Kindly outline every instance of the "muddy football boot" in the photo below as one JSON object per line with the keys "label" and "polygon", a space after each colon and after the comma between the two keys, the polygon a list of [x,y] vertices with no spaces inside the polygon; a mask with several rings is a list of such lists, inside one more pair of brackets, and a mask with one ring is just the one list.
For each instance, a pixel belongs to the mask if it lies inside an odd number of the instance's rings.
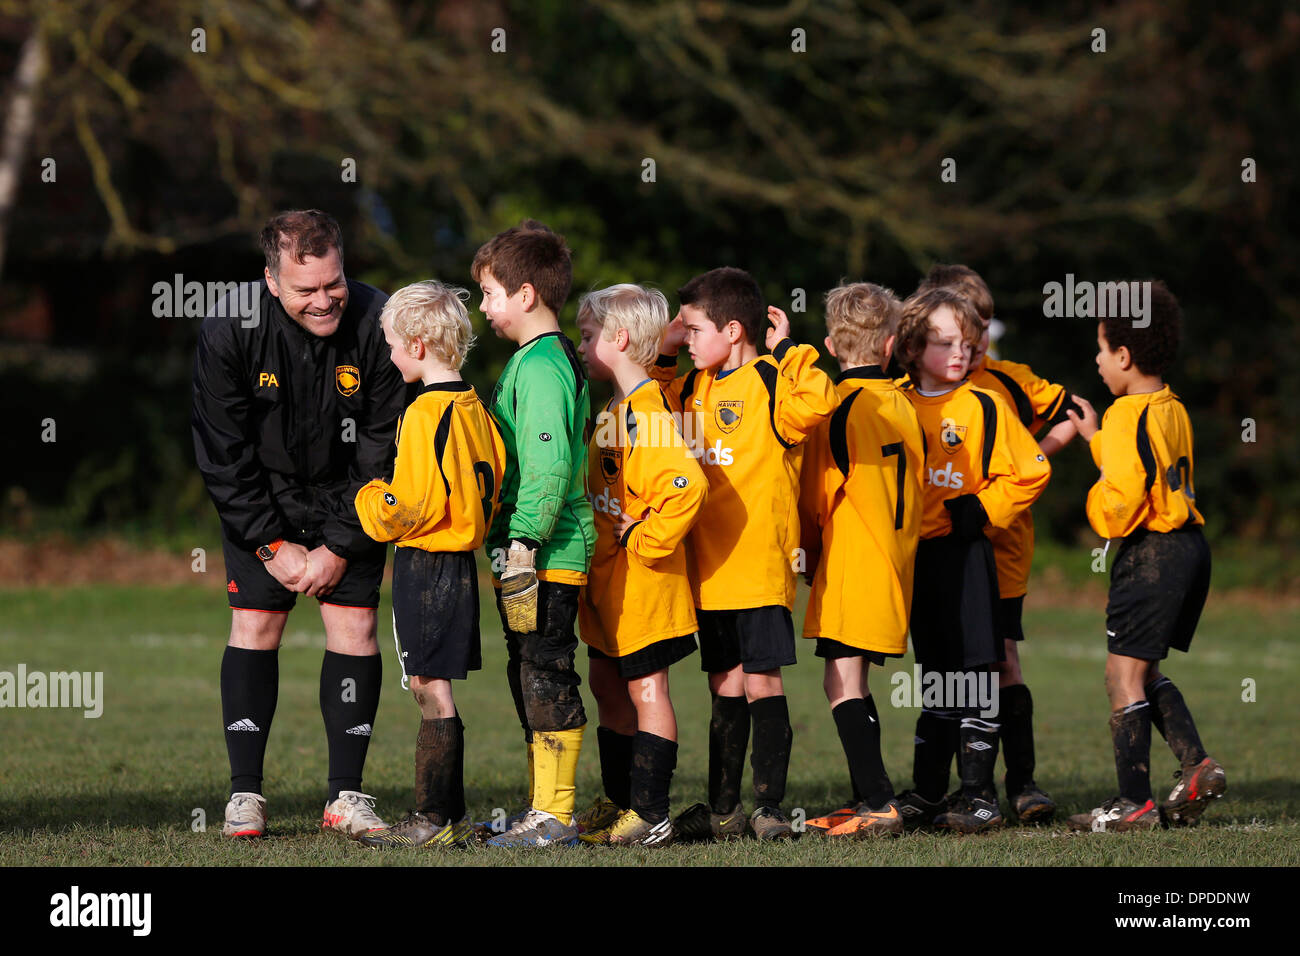
{"label": "muddy football boot", "polygon": [[674,842],[683,843],[702,843],[713,842],[714,836],[711,821],[711,814],[707,805],[703,803],[696,803],[687,808],[673,820]]}
{"label": "muddy football boot", "polygon": [[1183,768],[1175,772],[1178,782],[1160,806],[1161,815],[1170,826],[1195,826],[1210,800],[1221,797],[1226,791],[1226,775],[1221,765],[1208,756],[1197,765]]}
{"label": "muddy football boot", "polygon": [[804,825],[807,832],[815,834],[825,834],[841,824],[847,821],[861,811],[867,810],[865,804],[859,803],[850,803],[819,817],[806,820]]}
{"label": "muddy football boot", "polygon": [[996,799],[991,800],[980,797],[972,798],[963,796],[960,800],[935,817],[933,823],[936,828],[964,834],[970,834],[983,832],[1001,827],[1004,822]]}
{"label": "muddy football boot", "polygon": [[891,800],[883,810],[873,812],[864,803],[858,812],[827,832],[829,838],[870,838],[880,836],[900,836],[905,832],[904,820],[897,800]]}
{"label": "muddy football boot", "polygon": [[896,795],[896,799],[903,817],[905,828],[909,830],[929,828],[933,825],[934,818],[947,809],[947,799],[931,802],[914,790],[906,790]]}
{"label": "muddy football boot", "polygon": [[1013,795],[1008,791],[1008,800],[1014,817],[1021,823],[1034,824],[1050,822],[1056,810],[1055,802],[1031,780],[1017,793]]}
{"label": "muddy football boot", "polygon": [[761,841],[789,840],[794,838],[794,832],[790,821],[779,807],[765,807],[757,808],[749,819],[749,825],[755,837]]}

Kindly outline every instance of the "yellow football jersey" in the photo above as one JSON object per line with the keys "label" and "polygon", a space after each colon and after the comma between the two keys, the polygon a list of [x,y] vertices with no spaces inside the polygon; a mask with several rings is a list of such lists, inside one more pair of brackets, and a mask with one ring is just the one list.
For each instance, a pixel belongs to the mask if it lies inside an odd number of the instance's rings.
{"label": "yellow football jersey", "polygon": [[[691,448],[687,446],[658,383],[647,380],[615,408],[600,413],[589,446],[588,488],[594,511],[596,546],[579,606],[579,627],[582,640],[610,657],[623,657],[662,639],[692,634],[698,629],[683,542],[699,514],[708,492],[707,480]],[[619,542],[615,529],[624,513],[636,520]]]}
{"label": "yellow football jersey", "polygon": [[1005,529],[1042,494],[1052,471],[1040,448],[1006,403],[994,393],[974,386],[967,380],[953,390],[936,396],[924,396],[912,385],[903,391],[915,408],[926,438],[927,452],[921,539],[948,535],[952,529],[951,516],[942,502],[962,494],[976,494],[994,529]]}
{"label": "yellow football jersey", "polygon": [[1125,537],[1140,528],[1166,533],[1190,525],[1201,525],[1205,522],[1196,507],[1193,478],[1193,436],[1190,421],[1181,401],[1167,385],[1155,392],[1119,396],[1104,415],[1101,429],[1094,435],[1089,447],[1102,475],[1089,492],[1086,511],[1092,528],[1104,538]]}
{"label": "yellow football jersey", "polygon": [[355,506],[364,531],[375,540],[434,552],[473,551],[482,545],[497,504],[506,458],[504,443],[494,422],[470,384],[461,381],[426,385],[400,418],[396,438],[397,450],[392,482],[374,479],[357,491]]}
{"label": "yellow football jersey", "polygon": [[[972,384],[998,394],[1015,412],[1021,423],[1035,436],[1044,425],[1053,426],[1068,419],[1066,409],[1070,403],[1068,389],[1036,376],[1030,366],[986,357],[979,367],[968,376]],[[990,529],[989,537],[994,548],[1001,598],[1019,597],[1026,593],[1034,548],[1034,527],[1030,509],[1024,509],[1008,529]]]}
{"label": "yellow football jersey", "polygon": [[829,376],[815,366],[817,350],[783,339],[773,351],[728,372],[694,370],[674,379],[676,359],[663,356],[653,372],[682,410],[683,434],[701,461],[710,489],[698,523],[688,538],[688,560],[698,610],[733,610],[782,605],[792,610],[795,596],[793,561],[797,560],[799,472],[803,441],[834,412],[839,400]]}
{"label": "yellow football jersey", "polygon": [[809,568],[815,569],[803,630],[804,638],[826,637],[847,645],[886,654],[905,653],[911,605],[914,564],[922,517],[922,478],[925,468],[924,438],[916,412],[904,394],[877,365],[845,370],[836,381],[840,405],[806,442],[801,480],[800,513],[801,537]]}

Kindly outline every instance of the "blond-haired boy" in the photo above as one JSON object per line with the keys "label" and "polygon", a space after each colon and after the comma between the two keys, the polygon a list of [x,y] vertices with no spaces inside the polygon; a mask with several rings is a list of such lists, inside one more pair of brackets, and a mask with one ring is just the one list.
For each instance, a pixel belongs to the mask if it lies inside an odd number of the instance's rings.
{"label": "blond-haired boy", "polygon": [[667,301],[659,291],[623,283],[585,295],[578,311],[579,347],[592,379],[614,383],[614,396],[598,416],[590,446],[588,479],[596,530],[596,548],[579,607],[580,632],[590,655],[590,683],[600,713],[597,734],[605,796],[578,818],[583,842],[649,846],[670,843],[669,788],[677,757],[677,724],[669,692],[668,667],[695,652],[696,620],[683,543],[705,501],[708,485],[701,467],[683,439],[661,387],[648,376],[668,322]]}
{"label": "blond-haired boy", "polygon": [[399,660],[422,715],[416,746],[416,805],[402,822],[360,838],[370,846],[428,846],[466,844],[474,837],[466,812],[463,773],[464,727],[454,703],[451,680],[464,680],[470,670],[481,669],[478,587],[474,551],[482,545],[492,518],[505,466],[505,449],[500,435],[472,386],[464,382],[459,372],[474,338],[464,302],[468,292],[431,280],[408,285],[390,297],[380,317],[392,361],[407,383],[419,381],[423,386],[400,420],[392,481],[373,480],[359,490],[354,503],[365,532],[378,542],[396,542],[393,578],[393,618]]}
{"label": "blond-haired boy", "polygon": [[838,838],[902,834],[904,821],[881,756],[879,716],[868,683],[869,667],[906,652],[915,558],[920,528],[925,447],[920,423],[909,400],[886,373],[901,313],[901,304],[890,290],[866,282],[843,284],[826,295],[826,347],[842,369],[835,383],[840,406],[807,442],[801,476],[800,527],[811,591],[802,636],[816,640],[816,654],[825,660],[824,687],[849,768],[853,796],[841,810],[807,821],[807,828]]}

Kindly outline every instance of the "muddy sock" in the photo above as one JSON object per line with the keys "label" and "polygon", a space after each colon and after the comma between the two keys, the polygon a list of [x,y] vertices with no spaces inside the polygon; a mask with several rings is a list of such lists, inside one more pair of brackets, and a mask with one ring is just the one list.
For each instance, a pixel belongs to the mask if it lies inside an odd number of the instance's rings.
{"label": "muddy sock", "polygon": [[884,767],[880,749],[880,724],[873,697],[847,699],[833,709],[832,713],[854,783],[855,799],[866,802],[871,810],[881,810],[894,796],[893,788]]}
{"label": "muddy sock", "polygon": [[650,733],[638,731],[633,738],[630,778],[630,808],[649,823],[658,824],[667,818],[669,810],[669,791],[676,764],[678,747],[677,743]]}
{"label": "muddy sock", "polygon": [[787,701],[784,695],[757,699],[748,705],[753,724],[753,746],[751,760],[756,807],[778,807],[784,800],[793,733],[789,720]]}
{"label": "muddy sock", "polygon": [[454,718],[422,719],[417,737],[416,752],[416,809],[423,813],[438,827],[460,816],[452,817],[459,736],[459,720]]}
{"label": "muddy sock", "polygon": [[220,675],[220,690],[225,734],[231,771],[231,793],[242,792],[261,793],[265,749],[278,698],[278,650],[254,650],[227,646],[223,656]]}
{"label": "muddy sock", "polygon": [[449,816],[449,822],[456,822],[464,819],[467,813],[467,805],[464,786],[464,754],[465,750],[464,739],[465,725],[457,712],[454,719],[456,723],[456,738],[453,786],[450,799]]}
{"label": "muddy sock", "polygon": [[382,676],[382,662],[379,654],[364,656],[347,655],[325,650],[320,677],[320,706],[325,725],[329,754],[329,800],[334,801],[343,790],[361,791],[364,764],[378,706]]}
{"label": "muddy sock", "polygon": [[1191,715],[1179,690],[1169,678],[1162,676],[1146,688],[1147,699],[1150,704],[1151,723],[1158,729],[1183,767],[1193,766],[1205,759],[1206,755]]}
{"label": "muddy sock", "polygon": [[951,766],[958,747],[960,726],[958,715],[948,711],[923,710],[918,718],[914,741],[914,769],[913,773],[915,789],[921,797],[933,803],[942,800],[948,789]]}
{"label": "muddy sock", "polygon": [[631,808],[631,781],[635,736],[620,734],[604,726],[597,726],[597,738],[601,775],[605,796],[621,809]]}
{"label": "muddy sock", "polygon": [[1152,798],[1149,769],[1151,730],[1151,709],[1147,700],[1134,703],[1112,713],[1109,722],[1112,737],[1120,794],[1141,806]]}
{"label": "muddy sock", "polygon": [[994,773],[997,759],[1000,727],[998,723],[988,721],[971,713],[963,717],[960,723],[960,741],[961,747],[959,763],[963,795],[969,798],[979,798],[996,801],[996,792],[994,788]]}
{"label": "muddy sock", "polygon": [[1035,765],[1035,754],[1032,723],[1033,715],[1033,701],[1028,687],[1022,683],[1000,689],[999,721],[1001,726],[1000,733],[1006,770],[1006,790],[1008,798],[1018,794],[1033,781]]}
{"label": "muddy sock", "polygon": [[708,791],[709,803],[713,812],[723,814],[731,812],[739,802],[745,755],[749,744],[750,722],[749,706],[745,697],[727,697],[714,695],[709,733],[709,772]]}

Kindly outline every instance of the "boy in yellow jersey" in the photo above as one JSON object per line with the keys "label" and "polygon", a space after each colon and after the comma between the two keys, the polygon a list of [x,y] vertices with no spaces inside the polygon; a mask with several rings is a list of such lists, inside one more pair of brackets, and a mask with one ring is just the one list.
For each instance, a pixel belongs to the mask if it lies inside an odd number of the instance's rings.
{"label": "boy in yellow jersey", "polygon": [[[1014,816],[1023,822],[1048,822],[1055,812],[1055,803],[1034,781],[1033,700],[1020,668],[1019,642],[1023,641],[1022,614],[1034,548],[1034,530],[1031,509],[1023,510],[1009,529],[990,530],[998,572],[999,597],[994,615],[1007,660],[999,666],[1000,735],[1006,770],[1005,791]],[[1075,437],[1076,431],[1066,412],[1074,407],[1067,388],[1038,377],[1029,366],[989,357],[989,331],[994,315],[994,301],[986,282],[970,267],[955,265],[934,265],[917,290],[948,287],[967,298],[977,311],[982,334],[971,359],[970,382],[1001,396],[1032,435],[1048,428],[1038,445],[1049,458]]]}
{"label": "boy in yellow jersey", "polygon": [[[923,687],[939,680],[941,708],[930,701],[918,720],[914,768],[915,790],[897,795],[906,819],[963,832],[977,832],[1003,824],[992,779],[999,742],[998,708],[990,671],[1005,655],[994,621],[998,585],[994,555],[985,528],[1006,529],[1040,495],[1050,476],[1050,466],[1032,437],[1001,398],[967,380],[973,345],[981,338],[976,310],[965,298],[946,288],[915,293],[904,305],[896,349],[899,362],[912,379],[905,392],[915,407],[927,441],[922,521],[915,570],[911,625],[915,655],[923,674]],[[943,809],[952,750],[934,744],[933,711],[941,709],[961,716],[958,731],[961,795]]]}
{"label": "boy in yellow jersey", "polygon": [[[1098,327],[1097,370],[1115,399],[1098,428],[1097,414],[1088,401],[1075,397],[1084,414],[1070,414],[1102,473],[1087,498],[1087,515],[1094,530],[1105,539],[1122,539],[1112,567],[1107,613],[1108,654],[1105,675],[1111,710],[1110,723],[1120,793],[1096,809],[1070,817],[1071,828],[1107,832],[1156,828],[1161,817],[1169,824],[1195,824],[1208,802],[1226,791],[1224,768],[1206,754],[1183,696],[1158,667],[1171,647],[1187,653],[1208,593],[1211,560],[1195,501],[1192,428],[1185,408],[1163,379],[1176,354],[1181,334],[1181,309],[1163,282],[1152,283],[1147,327],[1139,328],[1128,318],[1103,318]],[[1150,785],[1150,745],[1152,724],[1161,732],[1180,764],[1179,782],[1157,808]]]}
{"label": "boy in yellow jersey", "polygon": [[[699,457],[709,484],[708,498],[688,542],[688,560],[699,627],[702,669],[708,673],[713,706],[710,728],[709,831],[718,838],[743,836],[747,823],[739,796],[744,760],[753,724],[753,782],[757,806],[748,825],[758,839],[788,839],[794,832],[780,805],[784,797],[792,735],[780,668],[795,663],[795,641],[791,616],[795,593],[793,562],[799,539],[797,505],[801,444],[839,405],[832,381],[815,366],[816,349],[790,341],[788,319],[780,309],[765,306],[757,282],[743,270],[723,267],[696,277],[679,290],[680,312],[670,325],[654,372],[683,411],[683,432]],[[675,379],[677,349],[686,342],[696,368]],[[701,806],[682,814],[689,833],[703,835]],[[757,349],[768,321],[766,344],[773,354],[759,356]]]}
{"label": "boy in yellow jersey", "polygon": [[802,636],[816,639],[816,655],[825,659],[824,687],[849,768],[853,797],[844,808],[805,824],[834,838],[902,834],[904,821],[881,756],[879,716],[868,683],[869,667],[905,655],[915,559],[921,520],[922,477],[925,463],[924,437],[914,408],[886,373],[902,308],[892,291],[867,283],[852,283],[833,289],[826,298],[827,349],[842,368],[835,385],[841,402],[829,421],[818,427],[806,445],[801,478],[800,527],[811,590]]}
{"label": "boy in yellow jersey", "polygon": [[614,382],[614,397],[597,417],[589,449],[588,483],[596,528],[596,550],[579,605],[580,633],[590,657],[589,682],[600,712],[597,736],[605,796],[577,820],[584,843],[652,846],[669,844],[674,836],[669,813],[669,789],[677,757],[677,724],[669,692],[668,667],[695,652],[696,616],[687,574],[684,541],[704,502],[709,486],[698,462],[682,438],[666,397],[646,371],[654,365],[668,320],[668,303],[661,292],[624,283],[586,295],[578,308],[579,347],[592,379]]}
{"label": "boy in yellow jersey", "polygon": [[400,664],[422,714],[416,745],[416,806],[399,824],[359,838],[366,845],[420,847],[471,843],[474,833],[466,815],[463,772],[464,728],[454,702],[451,682],[481,668],[477,572],[473,552],[482,545],[494,511],[505,466],[505,449],[500,435],[472,386],[463,381],[459,371],[474,338],[465,305],[466,291],[427,280],[400,289],[386,303],[381,318],[391,360],[407,383],[422,382],[422,390],[400,419],[392,481],[372,480],[358,491],[354,503],[364,531],[378,542],[396,542],[393,578],[393,619]]}

